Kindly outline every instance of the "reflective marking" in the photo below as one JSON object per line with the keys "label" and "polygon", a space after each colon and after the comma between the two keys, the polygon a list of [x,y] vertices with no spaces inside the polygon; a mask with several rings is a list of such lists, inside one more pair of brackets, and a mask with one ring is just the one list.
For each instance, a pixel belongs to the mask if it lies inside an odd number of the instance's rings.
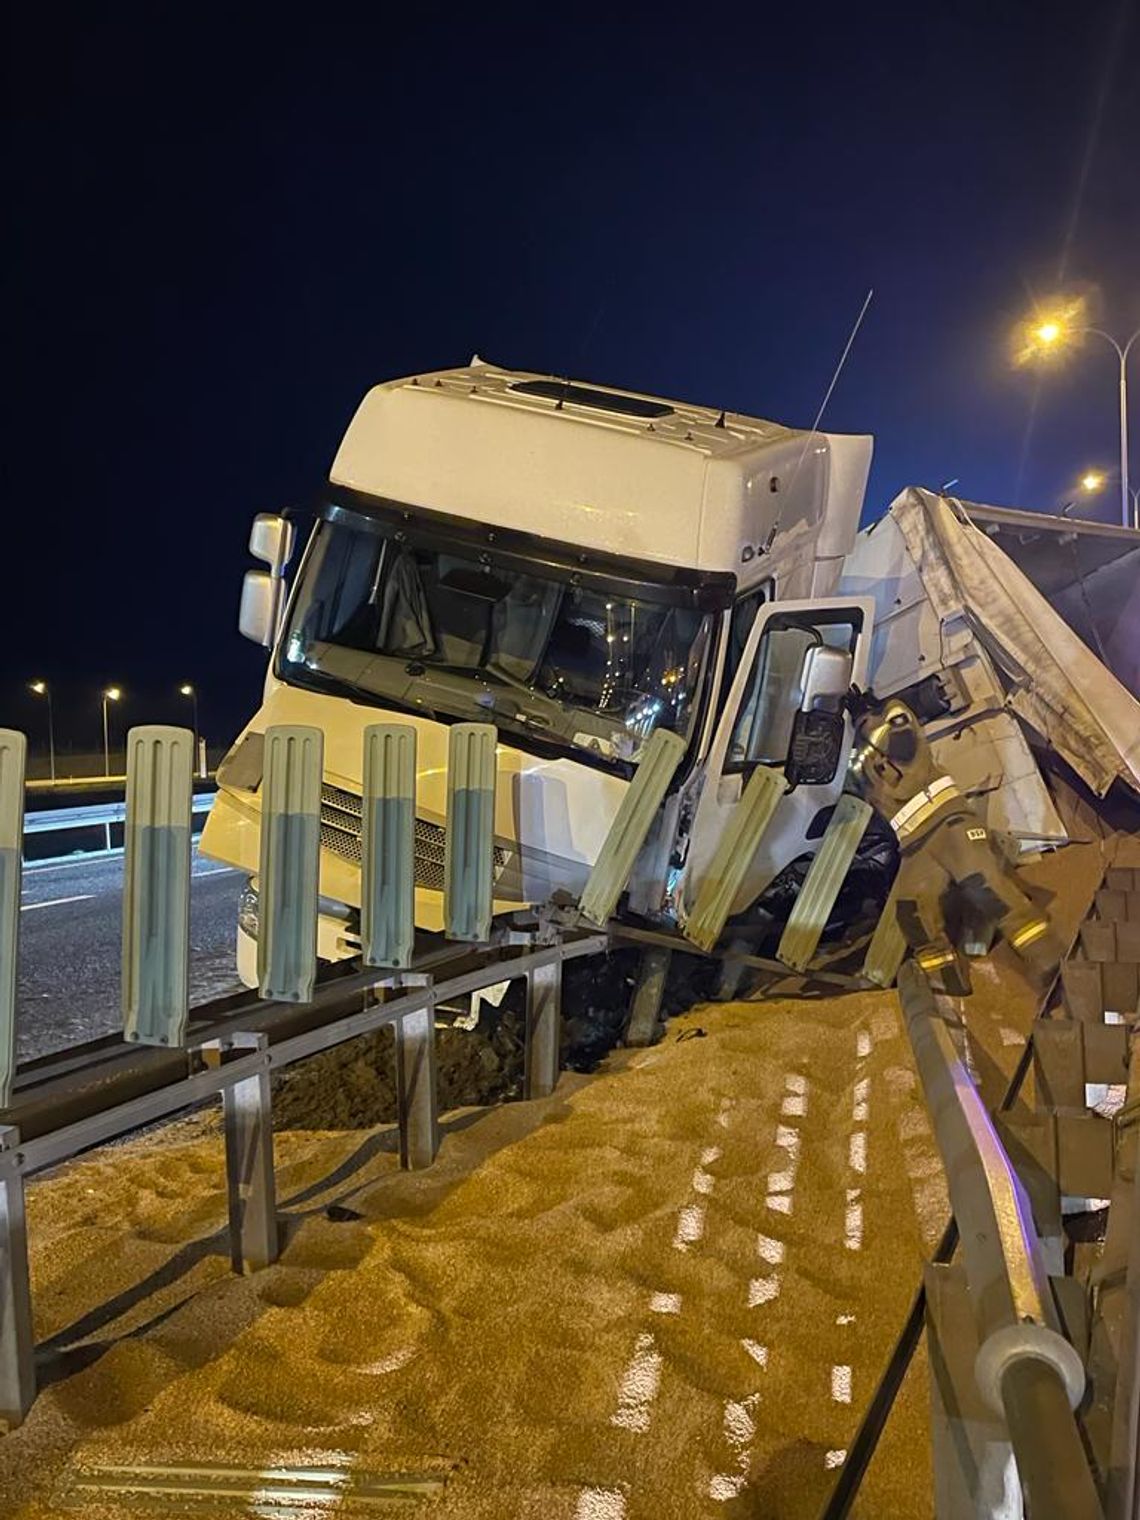
{"label": "reflective marking", "polygon": [[840,1403],[850,1404],[852,1397],[852,1368],[848,1365],[834,1365],[831,1370],[831,1395],[833,1400]]}
{"label": "reflective marking", "polygon": [[852,1117],[855,1123],[867,1122],[869,1111],[869,1093],[870,1083],[868,1078],[863,1078],[856,1082],[854,1092]]}
{"label": "reflective marking", "polygon": [[744,1475],[717,1474],[711,1479],[708,1492],[711,1499],[723,1502],[736,1498],[742,1492],[745,1481]]}
{"label": "reflective marking", "polygon": [[715,1146],[705,1147],[700,1158],[702,1166],[710,1165],[719,1159],[722,1153],[719,1147]]}
{"label": "reflective marking", "polygon": [[198,879],[226,874],[235,874],[238,868],[213,868],[215,869],[200,870],[192,873],[194,879]]}
{"label": "reflective marking", "polygon": [[789,1095],[784,1098],[781,1107],[781,1115],[788,1117],[803,1117],[806,1111],[806,1102],[804,1096],[794,1095]]}
{"label": "reflective marking", "polygon": [[701,1239],[704,1231],[706,1209],[703,1204],[689,1204],[682,1208],[678,1220],[676,1233],[673,1244],[675,1248],[683,1250],[693,1243]]}
{"label": "reflective marking", "polygon": [[699,1167],[693,1174],[692,1183],[693,1191],[703,1195],[708,1195],[712,1193],[715,1183],[715,1178],[710,1174]]}
{"label": "reflective marking", "polygon": [[746,1337],[740,1343],[750,1357],[761,1367],[766,1367],[768,1360],[768,1348]]}
{"label": "reflective marking", "polygon": [[795,1172],[792,1168],[781,1172],[769,1173],[767,1181],[767,1187],[773,1193],[782,1193],[789,1192],[794,1188]]}
{"label": "reflective marking", "polygon": [[768,1276],[751,1280],[749,1286],[748,1307],[753,1308],[774,1300],[778,1297],[780,1289],[780,1279],[778,1274],[772,1274]]}
{"label": "reflective marking", "polygon": [[840,1325],[847,1325],[855,1322],[856,1316],[852,1313],[841,1313],[836,1318],[835,1324]]}
{"label": "reflective marking", "polygon": [[830,1470],[839,1468],[845,1460],[847,1455],[846,1449],[831,1449],[826,1452],[824,1461],[825,1469]]}
{"label": "reflective marking", "polygon": [[724,1419],[725,1434],[733,1445],[742,1446],[751,1441],[756,1433],[751,1411],[758,1401],[758,1395],[753,1395],[743,1401],[730,1401],[726,1403]]}
{"label": "reflective marking", "polygon": [[861,1059],[867,1057],[871,1052],[871,1036],[867,1030],[861,1029],[857,1032],[856,1043],[856,1051],[857,1057]]}
{"label": "reflective marking", "polygon": [[574,1520],[623,1520],[626,1515],[626,1502],[624,1494],[620,1490],[591,1488],[580,1492]]}
{"label": "reflective marking", "polygon": [[1024,1037],[1017,1031],[1003,1026],[998,1029],[1003,1046],[1021,1046],[1024,1042]]}
{"label": "reflective marking", "polygon": [[790,1126],[778,1125],[776,1131],[775,1144],[779,1147],[787,1150],[794,1161],[798,1160],[800,1152],[800,1137],[797,1129]]}
{"label": "reflective marking", "polygon": [[761,1233],[758,1237],[758,1251],[761,1258],[766,1262],[773,1265],[778,1265],[784,1260],[785,1250],[784,1243]]}
{"label": "reflective marking", "polygon": [[866,1133],[862,1131],[856,1131],[850,1136],[849,1153],[849,1163],[852,1170],[861,1174],[866,1171]]}
{"label": "reflective marking", "polygon": [[613,1425],[638,1433],[643,1433],[649,1429],[651,1414],[650,1406],[657,1394],[660,1382],[662,1358],[656,1350],[653,1334],[643,1333],[638,1336],[632,1358],[623,1378],[619,1394],[619,1407],[610,1420]]}
{"label": "reflective marking", "polygon": [[765,1200],[765,1206],[774,1211],[789,1215],[792,1213],[792,1197],[788,1194],[767,1196]]}
{"label": "reflective marking", "polygon": [[650,1299],[650,1312],[665,1314],[679,1314],[682,1304],[682,1295],[660,1292],[655,1292]]}
{"label": "reflective marking", "polygon": [[808,1089],[807,1079],[802,1075],[793,1073],[785,1075],[785,1088],[790,1093],[801,1096],[806,1096]]}
{"label": "reflective marking", "polygon": [[850,1201],[847,1205],[845,1215],[845,1223],[844,1244],[847,1249],[856,1251],[861,1249],[863,1237],[863,1213],[862,1204],[857,1201]]}
{"label": "reflective marking", "polygon": [[96,894],[82,894],[21,905],[21,912],[32,911],[38,909],[47,908],[92,899]]}

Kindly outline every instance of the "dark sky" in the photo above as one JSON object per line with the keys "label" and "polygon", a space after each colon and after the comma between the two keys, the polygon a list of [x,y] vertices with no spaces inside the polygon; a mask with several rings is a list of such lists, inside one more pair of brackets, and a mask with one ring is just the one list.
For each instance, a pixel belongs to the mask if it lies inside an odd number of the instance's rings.
{"label": "dark sky", "polygon": [[877,435],[868,514],[876,516],[902,486],[956,477],[972,499],[1056,509],[1082,467],[1116,461],[1114,356],[1093,343],[1044,381],[1009,365],[1009,329],[1031,300],[1060,287],[1090,292],[1101,320],[1126,335],[1140,322],[1140,21],[1134,0],[839,7],[550,5],[309,6],[301,26],[282,7],[64,4],[10,7],[7,40],[9,333],[0,721],[34,729],[41,717],[21,689],[30,675],[55,682],[63,739],[97,741],[99,685],[121,680],[131,721],[175,721],[178,681],[200,684],[206,732],[224,740],[253,706],[263,661],[233,630],[249,517],[313,495],[358,398],[375,380],[466,361],[475,350],[507,366],[553,371],[809,425],[869,285],[876,295],[824,425]]}

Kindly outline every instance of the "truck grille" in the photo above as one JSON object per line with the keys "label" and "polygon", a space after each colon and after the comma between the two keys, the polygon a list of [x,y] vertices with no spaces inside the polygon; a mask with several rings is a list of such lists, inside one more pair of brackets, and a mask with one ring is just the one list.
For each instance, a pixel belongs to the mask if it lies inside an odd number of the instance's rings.
{"label": "truck grille", "polygon": [[[320,846],[360,867],[362,860],[362,799],[359,794],[326,783],[322,786],[320,816]],[[414,880],[416,886],[441,892],[444,886],[445,828],[417,817],[414,826]],[[494,869],[496,876],[506,862],[507,852],[499,846],[494,846]]]}

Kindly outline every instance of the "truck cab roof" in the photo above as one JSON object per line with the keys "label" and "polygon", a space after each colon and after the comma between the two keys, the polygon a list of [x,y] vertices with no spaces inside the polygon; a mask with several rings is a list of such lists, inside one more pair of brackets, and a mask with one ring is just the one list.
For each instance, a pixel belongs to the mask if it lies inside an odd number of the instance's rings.
{"label": "truck cab roof", "polygon": [[811,539],[815,557],[840,558],[854,541],[870,461],[871,441],[868,437],[805,432],[758,418],[534,372],[509,371],[477,359],[468,366],[393,380],[369,390],[350,425],[331,469],[332,482],[387,500],[669,565],[740,573],[762,550],[773,527]]}

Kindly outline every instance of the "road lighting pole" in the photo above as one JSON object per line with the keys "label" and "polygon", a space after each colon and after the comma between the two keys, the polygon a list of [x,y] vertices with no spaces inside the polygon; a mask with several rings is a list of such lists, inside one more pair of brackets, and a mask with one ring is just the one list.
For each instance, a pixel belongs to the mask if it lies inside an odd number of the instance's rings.
{"label": "road lighting pole", "polygon": [[199,730],[198,698],[196,688],[189,682],[182,684],[179,689],[181,695],[191,700],[194,742],[193,749],[193,766],[196,773],[199,768],[199,747],[200,743]]}
{"label": "road lighting pole", "polygon": [[1110,344],[1117,355],[1119,363],[1119,417],[1120,439],[1121,513],[1122,526],[1131,527],[1131,495],[1129,470],[1128,431],[1127,366],[1129,355],[1133,345],[1140,337],[1140,329],[1136,330],[1122,346],[1113,336],[1101,329],[1090,327],[1081,330],[1102,338]]}
{"label": "road lighting pole", "polygon": [[102,697],[102,709],[105,762],[105,775],[110,777],[108,707],[108,703],[119,700],[121,696],[121,690],[117,687],[111,687],[104,690]]}
{"label": "road lighting pole", "polygon": [[30,688],[32,692],[45,698],[47,706],[50,776],[52,783],[56,781],[56,765],[53,712],[51,692],[47,683],[41,679],[31,683]]}

